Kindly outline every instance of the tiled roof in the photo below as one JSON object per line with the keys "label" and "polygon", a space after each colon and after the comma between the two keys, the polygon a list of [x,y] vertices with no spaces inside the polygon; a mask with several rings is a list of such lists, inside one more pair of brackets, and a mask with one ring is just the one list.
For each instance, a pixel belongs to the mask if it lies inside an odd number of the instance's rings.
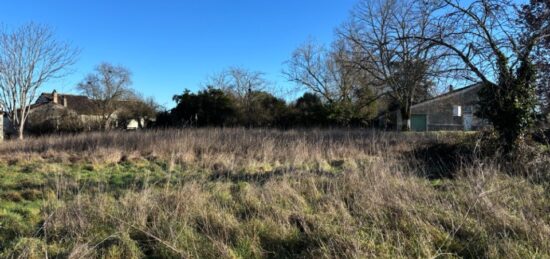
{"label": "tiled roof", "polygon": [[[483,85],[480,83],[477,83],[461,88],[430,98],[414,104],[410,107],[413,107],[425,104],[429,102],[433,101],[453,95],[459,93],[474,89]],[[383,111],[379,113],[376,117],[376,118],[380,118],[380,117],[392,112],[396,111],[398,109],[392,109],[384,111]]]}
{"label": "tiled roof", "polygon": [[[97,115],[97,106],[95,101],[90,99],[86,96],[76,95],[62,94],[58,94],[58,104],[62,105],[65,98],[67,102],[67,108],[73,110],[77,113],[81,115]],[[42,93],[35,104],[38,105],[53,102],[53,93]]]}
{"label": "tiled roof", "polygon": [[457,89],[453,91],[448,92],[438,96],[424,100],[411,106],[416,106],[421,105],[428,102],[443,98],[459,93],[474,89],[480,86],[482,86],[482,84],[478,83],[461,88]]}

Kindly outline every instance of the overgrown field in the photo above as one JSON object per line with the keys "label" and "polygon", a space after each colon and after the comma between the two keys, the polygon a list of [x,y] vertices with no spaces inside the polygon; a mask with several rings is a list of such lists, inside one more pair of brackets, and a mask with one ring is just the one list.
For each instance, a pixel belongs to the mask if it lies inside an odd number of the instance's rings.
{"label": "overgrown field", "polygon": [[337,130],[287,131],[230,129],[198,129],[178,131],[118,132],[41,138],[0,144],[0,258],[306,258],[425,257],[550,258],[550,159],[543,146],[527,159],[498,164],[494,158],[480,156],[475,134],[450,133],[408,134]]}

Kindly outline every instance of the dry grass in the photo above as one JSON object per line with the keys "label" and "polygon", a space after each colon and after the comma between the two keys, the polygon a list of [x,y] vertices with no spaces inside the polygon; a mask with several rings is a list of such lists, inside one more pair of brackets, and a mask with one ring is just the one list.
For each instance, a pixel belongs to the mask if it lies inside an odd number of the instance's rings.
{"label": "dry grass", "polygon": [[[494,161],[473,156],[447,161],[448,156],[431,156],[427,161],[425,150],[442,143],[451,147],[471,137],[459,134],[407,134],[338,130],[290,131],[228,129],[193,130],[123,133],[117,132],[32,139],[21,142],[8,142],[0,145],[0,198],[7,200],[0,203],[0,255],[4,257],[41,258],[45,256],[65,258],[215,258],[298,258],[437,257],[540,258],[550,257],[550,184],[544,180],[504,173]],[[536,175],[547,174],[548,159],[543,156],[536,159],[537,165],[525,169]],[[442,166],[453,178],[434,178],[430,173],[433,166]]]}
{"label": "dry grass", "polygon": [[354,130],[347,131],[336,130],[289,131],[267,130],[223,129],[197,129],[195,130],[172,130],[162,131],[93,133],[87,134],[54,136],[28,139],[22,142],[14,141],[0,145],[0,153],[3,158],[38,156],[45,158],[68,158],[72,159],[85,158],[112,161],[123,156],[140,157],[159,157],[166,158],[173,156],[186,162],[192,162],[215,163],[217,158],[224,161],[235,159],[240,162],[245,161],[275,162],[280,160],[286,163],[295,162],[300,164],[317,159],[325,160],[338,159],[343,157],[356,158],[366,155],[392,155],[387,148],[397,151],[401,149],[409,149],[417,143],[444,140],[453,134],[431,134],[410,136],[394,133]]}

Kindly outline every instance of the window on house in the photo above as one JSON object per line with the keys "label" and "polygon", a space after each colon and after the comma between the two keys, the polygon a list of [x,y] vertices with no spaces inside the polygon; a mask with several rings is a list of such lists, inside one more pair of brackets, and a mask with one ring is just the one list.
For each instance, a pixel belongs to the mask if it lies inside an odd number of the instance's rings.
{"label": "window on house", "polygon": [[453,116],[460,117],[462,116],[462,107],[457,105],[453,105]]}

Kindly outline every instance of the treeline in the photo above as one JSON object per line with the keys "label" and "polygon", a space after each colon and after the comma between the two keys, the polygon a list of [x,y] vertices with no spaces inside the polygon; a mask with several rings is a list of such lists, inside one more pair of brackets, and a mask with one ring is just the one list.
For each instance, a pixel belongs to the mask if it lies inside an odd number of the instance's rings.
{"label": "treeline", "polygon": [[239,67],[231,67],[207,78],[203,84],[202,90],[195,93],[188,90],[173,97],[176,107],[170,110],[160,112],[156,117],[155,127],[198,127],[221,126],[264,127],[290,128],[295,127],[363,127],[374,125],[373,121],[377,114],[377,107],[384,103],[383,99],[374,100],[366,87],[364,91],[350,91],[344,95],[328,99],[323,95],[313,91],[307,91],[300,97],[290,103],[274,94],[281,87],[275,86],[266,79],[263,73]]}
{"label": "treeline", "polygon": [[159,112],[156,118],[155,127],[206,127],[210,126],[221,127],[227,126],[292,128],[297,127],[362,127],[373,125],[372,120],[375,114],[367,112],[360,115],[353,114],[353,107],[349,107],[349,111],[343,111],[341,107],[325,103],[318,95],[311,93],[306,93],[295,101],[288,103],[284,100],[266,91],[251,91],[240,97],[230,92],[210,87],[195,93],[186,90],[180,95],[175,95],[173,99],[177,105],[173,109]]}

